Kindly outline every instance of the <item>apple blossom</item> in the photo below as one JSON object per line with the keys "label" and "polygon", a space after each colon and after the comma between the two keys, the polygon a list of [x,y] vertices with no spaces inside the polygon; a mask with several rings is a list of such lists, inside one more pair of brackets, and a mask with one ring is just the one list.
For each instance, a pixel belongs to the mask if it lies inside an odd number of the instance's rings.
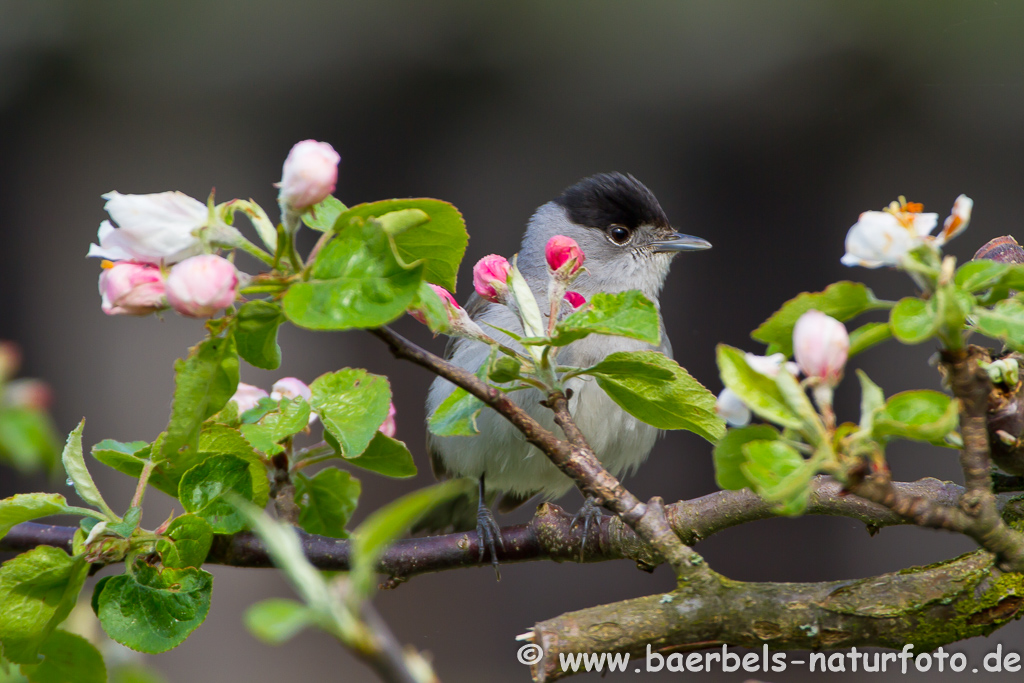
{"label": "apple blossom", "polygon": [[113,263],[105,261],[99,279],[99,291],[102,299],[101,308],[106,315],[146,315],[167,307],[164,276],[160,268],[151,264],[128,261]]}
{"label": "apple blossom", "polygon": [[737,427],[741,427],[749,424],[752,416],[750,409],[746,406],[737,394],[730,389],[724,388],[716,400],[715,409],[719,416],[723,418],[730,426]]}
{"label": "apple blossom", "polygon": [[885,265],[892,266],[899,265],[910,251],[926,243],[942,246],[965,229],[969,223],[974,202],[965,195],[960,195],[955,202],[950,217],[946,219],[942,232],[937,236],[930,235],[938,223],[938,214],[922,212],[923,207],[920,203],[907,202],[901,197],[899,202],[894,201],[884,211],[868,211],[861,214],[857,222],[848,232],[845,244],[846,252],[840,261],[845,265],[875,268]]}
{"label": "apple blossom", "polygon": [[340,156],[329,143],[312,140],[305,140],[293,145],[283,165],[282,179],[277,185],[280,189],[279,200],[281,204],[297,211],[301,211],[322,201],[333,192],[336,186]]}
{"label": "apple blossom", "polygon": [[973,208],[973,200],[962,193],[957,198],[954,203],[951,214],[944,222],[943,229],[936,239],[937,243],[944,244],[958,235],[966,229],[969,225]]}
{"label": "apple blossom", "polygon": [[769,356],[761,356],[748,352],[745,356],[745,360],[750,367],[757,372],[771,378],[775,378],[780,370],[783,368],[791,374],[795,375],[799,373],[799,368],[797,364],[793,362],[785,362],[785,356],[781,353],[776,353]]}
{"label": "apple blossom", "polygon": [[567,291],[563,297],[575,310],[586,304],[586,298],[581,294],[574,291]]}
{"label": "apple blossom", "polygon": [[548,266],[553,271],[558,271],[565,266],[568,274],[575,274],[581,269],[585,259],[584,254],[574,239],[563,235],[554,235],[547,243],[545,249],[545,255]]}
{"label": "apple blossom", "polygon": [[201,243],[194,233],[208,223],[209,211],[205,204],[180,192],[169,192],[141,195],[124,195],[115,191],[102,195],[107,201],[104,207],[118,227],[107,221],[103,221],[98,232],[98,244],[91,245],[87,256],[107,258],[113,261],[128,260],[157,264],[172,264],[201,252]]}
{"label": "apple blossom", "polygon": [[228,260],[214,254],[205,254],[192,257],[175,265],[167,278],[166,285],[167,299],[176,312],[189,317],[209,318],[231,305],[237,297],[238,275],[234,265]]}
{"label": "apple blossom", "polygon": [[273,384],[271,389],[270,398],[279,401],[283,398],[294,399],[301,396],[308,403],[311,399],[311,390],[308,385],[296,378],[292,377],[286,377],[278,380]]}
{"label": "apple blossom", "polygon": [[384,422],[379,429],[380,432],[386,436],[393,438],[396,433],[396,423],[395,419],[396,413],[396,409],[393,402],[390,402],[389,408],[387,416]]}
{"label": "apple blossom", "polygon": [[492,254],[481,258],[473,268],[473,280],[476,293],[483,298],[492,302],[502,302],[507,295],[508,291],[507,281],[511,268],[507,260],[499,255]]}
{"label": "apple blossom", "polygon": [[794,358],[806,377],[819,379],[833,386],[841,379],[848,356],[850,344],[848,332],[841,322],[819,311],[812,309],[803,314],[798,320],[793,330]]}
{"label": "apple blossom", "polygon": [[229,400],[235,402],[239,413],[243,413],[257,406],[258,402],[263,398],[269,398],[269,394],[265,390],[250,384],[239,382],[235,392]]}

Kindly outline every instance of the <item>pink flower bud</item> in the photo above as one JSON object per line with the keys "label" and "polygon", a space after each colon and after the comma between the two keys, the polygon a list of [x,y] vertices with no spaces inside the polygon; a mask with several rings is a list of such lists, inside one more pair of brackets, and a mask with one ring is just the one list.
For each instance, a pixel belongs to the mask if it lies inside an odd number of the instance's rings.
{"label": "pink flower bud", "polygon": [[848,332],[842,323],[816,310],[810,310],[802,315],[794,327],[793,336],[794,356],[802,372],[809,378],[819,378],[834,386],[842,376],[850,345]]}
{"label": "pink flower bud", "polygon": [[279,201],[290,208],[301,211],[322,201],[333,192],[336,186],[340,157],[330,144],[313,140],[304,140],[293,146],[284,163],[282,179],[276,186],[280,188]]}
{"label": "pink flower bud", "polygon": [[582,294],[573,291],[569,291],[564,294],[564,298],[575,310],[586,304],[586,299]]}
{"label": "pink flower bud", "polygon": [[379,429],[380,432],[386,436],[394,438],[396,431],[396,423],[395,419],[396,413],[396,409],[393,403],[393,401],[389,406],[388,414],[384,422]]}
{"label": "pink flower bud", "polygon": [[238,275],[234,265],[228,260],[216,255],[206,254],[190,258],[175,265],[167,277],[166,290],[168,301],[175,311],[188,317],[205,318],[212,317],[233,303],[237,296]]}
{"label": "pink flower bud", "polygon": [[286,377],[279,380],[273,384],[269,398],[279,401],[283,398],[294,399],[301,396],[308,403],[311,399],[311,390],[308,385],[296,378],[292,377]]}
{"label": "pink flower bud", "polygon": [[240,414],[257,406],[260,399],[269,397],[269,395],[265,390],[250,384],[239,382],[237,386],[236,391],[230,400],[236,403]]}
{"label": "pink flower bud", "polygon": [[[453,295],[445,289],[435,284],[429,284],[429,286],[441,299],[445,307],[450,322],[455,321],[458,316],[458,312],[461,308],[456,301]],[[421,309],[410,309],[409,312],[416,320],[423,324],[427,324],[426,319]]]}
{"label": "pink flower bud", "polygon": [[10,382],[5,389],[4,402],[9,406],[29,409],[39,411],[47,411],[53,403],[53,392],[47,383],[37,379],[21,379]]}
{"label": "pink flower bud", "polygon": [[478,295],[491,302],[501,302],[507,294],[508,289],[507,282],[511,268],[507,260],[499,255],[491,254],[480,259],[474,267],[473,272],[474,288]]}
{"label": "pink flower bud", "polygon": [[549,268],[553,271],[557,271],[567,264],[568,274],[574,274],[579,271],[586,257],[574,239],[561,235],[555,235],[546,243],[545,254]]}
{"label": "pink flower bud", "polygon": [[21,360],[22,356],[20,348],[16,343],[8,341],[0,341],[0,382],[3,382],[17,374],[21,364]]}
{"label": "pink flower bud", "polygon": [[108,315],[145,315],[166,308],[164,277],[160,269],[152,264],[127,261],[120,261],[116,263],[105,261],[99,279],[99,289],[102,299],[101,309]]}

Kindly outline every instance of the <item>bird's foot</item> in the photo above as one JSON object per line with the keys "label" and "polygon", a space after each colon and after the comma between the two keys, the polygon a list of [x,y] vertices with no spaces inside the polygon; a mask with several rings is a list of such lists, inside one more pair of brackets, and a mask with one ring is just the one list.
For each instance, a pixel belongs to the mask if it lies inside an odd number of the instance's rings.
{"label": "bird's foot", "polygon": [[504,551],[504,546],[501,531],[490,508],[481,503],[477,512],[477,529],[479,548],[479,560],[483,561],[486,552],[489,551],[492,565],[495,571],[496,579],[500,582],[500,574],[499,563],[496,552],[498,546]]}
{"label": "bird's foot", "polygon": [[603,515],[602,509],[597,502],[596,498],[589,495],[583,505],[573,517],[569,528],[574,528],[581,523],[583,524],[583,532],[580,543],[580,561],[584,562],[584,552],[586,545],[591,524],[599,526]]}

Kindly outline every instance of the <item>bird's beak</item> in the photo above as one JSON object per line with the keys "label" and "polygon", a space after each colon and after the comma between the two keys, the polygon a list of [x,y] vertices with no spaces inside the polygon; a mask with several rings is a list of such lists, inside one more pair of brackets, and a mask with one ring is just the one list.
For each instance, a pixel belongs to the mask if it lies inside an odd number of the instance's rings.
{"label": "bird's beak", "polygon": [[694,236],[677,233],[673,233],[673,236],[667,240],[653,241],[654,253],[671,253],[706,250],[712,247],[711,243],[704,239]]}

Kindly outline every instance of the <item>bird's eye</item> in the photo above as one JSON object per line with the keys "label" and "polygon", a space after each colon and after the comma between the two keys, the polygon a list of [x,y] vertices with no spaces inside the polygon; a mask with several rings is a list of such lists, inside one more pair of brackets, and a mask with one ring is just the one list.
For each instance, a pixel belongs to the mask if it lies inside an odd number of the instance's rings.
{"label": "bird's eye", "polygon": [[608,232],[610,239],[616,244],[623,245],[629,241],[631,236],[631,231],[623,226],[615,225],[610,228]]}

